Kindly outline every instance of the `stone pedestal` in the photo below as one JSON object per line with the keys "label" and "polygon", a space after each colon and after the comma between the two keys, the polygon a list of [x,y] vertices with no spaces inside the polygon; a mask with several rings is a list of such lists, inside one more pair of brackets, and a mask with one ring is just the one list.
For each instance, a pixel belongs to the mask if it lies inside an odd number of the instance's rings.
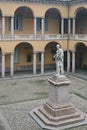
{"label": "stone pedestal", "polygon": [[34,110],[30,112],[30,114],[42,128],[53,130],[60,130],[69,128],[85,124],[87,124],[87,120],[86,116],[83,112],[79,110],[70,102],[69,87],[70,82],[65,75],[61,75],[57,76],[54,76],[49,78],[48,81],[50,83],[49,96],[48,101],[47,101],[43,104],[44,105],[38,108],[35,108]]}
{"label": "stone pedestal", "polygon": [[63,75],[58,76],[60,77],[54,76],[49,78],[48,81],[50,83],[49,94],[49,102],[48,100],[49,104],[51,104],[52,106],[56,106],[59,107],[59,103],[60,104],[68,103],[70,101],[69,88],[70,81]]}

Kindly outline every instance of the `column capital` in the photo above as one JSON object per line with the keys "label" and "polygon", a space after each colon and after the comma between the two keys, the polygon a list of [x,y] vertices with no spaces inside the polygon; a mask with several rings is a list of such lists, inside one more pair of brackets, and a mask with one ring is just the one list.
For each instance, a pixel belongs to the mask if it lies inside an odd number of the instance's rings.
{"label": "column capital", "polygon": [[12,16],[9,17],[14,18],[13,14]]}
{"label": "column capital", "polygon": [[6,52],[2,52],[1,55],[6,55],[7,53]]}
{"label": "column capital", "polygon": [[7,17],[4,15],[2,15],[2,17]]}
{"label": "column capital", "polygon": [[37,51],[33,51],[33,55],[34,54],[40,53]]}
{"label": "column capital", "polygon": [[69,48],[68,50],[65,51],[70,52]]}
{"label": "column capital", "polygon": [[13,54],[14,56],[14,52],[3,52],[0,54],[4,55],[9,54]]}
{"label": "column capital", "polygon": [[41,53],[45,53],[45,51],[33,51],[33,54]]}
{"label": "column capital", "polygon": [[66,19],[63,17],[61,17],[61,19]]}
{"label": "column capital", "polygon": [[43,19],[44,19],[44,17],[40,17]]}
{"label": "column capital", "polygon": [[9,53],[12,55],[14,55],[14,52]]}
{"label": "column capital", "polygon": [[68,49],[64,49],[63,52],[66,52],[67,50]]}
{"label": "column capital", "polygon": [[76,17],[71,18],[74,19],[76,19]]}
{"label": "column capital", "polygon": [[75,53],[77,51],[75,50],[71,50],[72,53]]}
{"label": "column capital", "polygon": [[45,51],[41,51],[38,53],[45,53]]}

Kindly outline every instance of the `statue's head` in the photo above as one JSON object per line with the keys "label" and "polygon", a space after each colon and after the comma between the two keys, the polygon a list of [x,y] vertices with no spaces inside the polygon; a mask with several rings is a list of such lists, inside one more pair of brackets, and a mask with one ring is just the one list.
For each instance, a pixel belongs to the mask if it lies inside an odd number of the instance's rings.
{"label": "statue's head", "polygon": [[58,44],[56,46],[58,50],[60,47],[60,45]]}

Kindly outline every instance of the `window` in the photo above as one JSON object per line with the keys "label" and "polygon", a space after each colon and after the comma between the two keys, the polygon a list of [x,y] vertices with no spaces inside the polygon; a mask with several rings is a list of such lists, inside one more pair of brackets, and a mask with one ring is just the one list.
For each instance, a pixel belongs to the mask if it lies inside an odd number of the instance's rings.
{"label": "window", "polygon": [[[14,30],[17,31],[22,31],[23,27],[23,15],[21,14],[16,14],[14,18]],[[11,30],[11,16],[9,19],[9,30]]]}
{"label": "window", "polygon": [[37,18],[37,31],[40,31],[41,29],[41,18]]}
{"label": "window", "polygon": [[32,61],[32,57],[31,54],[27,54],[27,62],[31,62]]}
{"label": "window", "polygon": [[0,29],[2,29],[2,18],[0,18]]}
{"label": "window", "polygon": [[41,61],[41,53],[39,53],[39,61]]}
{"label": "window", "polygon": [[83,31],[83,20],[84,18],[83,13],[80,12],[77,16],[76,22],[76,26],[79,27],[79,33],[82,33]]}
{"label": "window", "polygon": [[48,31],[48,16],[46,16],[45,19],[45,31]]}
{"label": "window", "polygon": [[19,52],[18,48],[15,48],[14,53],[14,62],[15,64],[19,62]]}
{"label": "window", "polygon": [[56,49],[54,48],[52,49],[51,50],[51,54],[53,62],[55,60],[54,56],[56,53]]}
{"label": "window", "polygon": [[17,31],[22,31],[23,25],[23,15],[21,14],[16,14],[14,18],[14,30]]}
{"label": "window", "polygon": [[64,26],[65,24],[64,29],[64,34],[67,34],[68,32],[68,19],[64,19]]}

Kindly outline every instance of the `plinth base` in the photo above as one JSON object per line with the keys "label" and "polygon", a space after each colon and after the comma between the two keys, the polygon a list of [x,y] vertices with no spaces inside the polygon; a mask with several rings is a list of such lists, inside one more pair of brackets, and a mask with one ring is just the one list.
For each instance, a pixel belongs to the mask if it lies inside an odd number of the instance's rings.
{"label": "plinth base", "polygon": [[[47,130],[47,129],[50,130],[61,130],[70,128],[82,125],[87,124],[87,116],[81,111],[75,108],[73,107],[75,106],[71,107],[73,108],[62,108],[58,110],[58,109],[56,110],[60,113],[59,116],[50,114],[42,105],[41,107],[33,109],[30,113],[31,117],[38,123],[40,127]],[[72,114],[68,113],[64,115],[63,116],[61,112],[63,111],[63,115],[64,113],[64,109],[65,109],[65,111],[68,109],[70,109],[68,110],[72,112],[70,113]],[[57,111],[52,109],[54,108],[51,108],[51,111],[54,111],[54,113]],[[75,111],[73,111],[74,108]]]}
{"label": "plinth base", "polygon": [[50,84],[49,94],[49,98],[47,102],[44,103],[42,107],[37,108],[30,112],[30,114],[35,121],[43,128],[47,130],[47,129],[52,130],[60,130],[69,128],[74,127],[85,124],[87,124],[87,116],[83,112],[79,110],[71,103],[70,104],[69,87],[70,82],[65,75],[60,75],[57,77],[58,76],[53,76],[48,79],[48,81]]}

